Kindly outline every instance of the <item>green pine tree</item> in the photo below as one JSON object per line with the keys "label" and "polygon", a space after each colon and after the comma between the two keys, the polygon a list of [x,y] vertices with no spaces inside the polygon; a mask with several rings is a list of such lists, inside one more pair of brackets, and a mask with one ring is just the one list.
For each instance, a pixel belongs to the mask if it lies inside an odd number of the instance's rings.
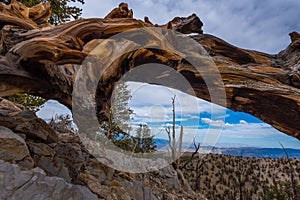
{"label": "green pine tree", "polygon": [[100,132],[104,134],[107,138],[111,140],[118,146],[126,150],[132,149],[130,143],[132,142],[130,138],[130,132],[129,134],[130,128],[128,123],[132,118],[133,111],[130,108],[128,104],[131,97],[130,91],[126,83],[122,82],[115,86],[115,90],[111,99],[111,107],[109,113],[108,119],[100,123]]}
{"label": "green pine tree", "polygon": [[132,138],[135,144],[134,152],[137,153],[148,153],[153,152],[155,151],[157,146],[156,145],[154,139],[153,141],[154,136],[152,134],[151,136],[151,131],[147,125],[140,125],[140,126],[136,131],[136,136]]}
{"label": "green pine tree", "polygon": [[35,112],[39,111],[42,106],[46,101],[46,100],[40,97],[35,96],[27,94],[16,94],[5,98],[13,102],[20,104],[24,106],[25,110],[30,110],[34,112]]}

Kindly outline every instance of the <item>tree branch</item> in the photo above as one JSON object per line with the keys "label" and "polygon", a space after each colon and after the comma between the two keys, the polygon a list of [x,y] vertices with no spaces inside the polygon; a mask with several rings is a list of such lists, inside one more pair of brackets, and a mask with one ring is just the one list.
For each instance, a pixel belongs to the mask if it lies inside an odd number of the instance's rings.
{"label": "tree branch", "polygon": [[[156,27],[152,23],[134,19],[82,19],[52,27],[41,28],[47,17],[47,12],[37,7],[32,9],[27,8],[22,11],[16,7],[18,1],[13,1],[13,5],[0,4],[0,20],[5,26],[1,29],[0,54],[0,96],[10,95],[19,92],[25,92],[49,99],[55,99],[72,109],[72,95],[75,78],[82,62],[95,47],[104,41],[106,50],[97,55],[105,60],[104,66],[107,64],[113,53],[129,50],[136,45],[135,34],[125,40],[121,50],[117,41],[109,37],[119,33],[146,27]],[[300,132],[299,127],[300,117],[300,39],[297,34],[292,34],[292,42],[286,49],[276,55],[271,55],[259,52],[241,49],[213,36],[204,34],[191,37],[204,47],[216,65],[223,81],[226,94],[226,107],[233,110],[246,112],[257,117],[283,132],[296,138],[300,139]],[[210,93],[203,78],[203,74],[207,76],[216,87],[215,91],[221,91],[214,79],[214,75],[207,65],[200,73],[183,58],[174,52],[153,49],[154,44],[164,49],[177,44],[167,38],[166,32],[150,31],[146,33],[152,36],[144,40],[145,47],[120,56],[113,64],[106,68],[106,72],[101,79],[97,93],[97,110],[99,121],[106,116],[109,107],[108,102],[115,84],[123,75],[135,67],[147,63],[159,63],[170,67],[185,77],[194,91],[196,96],[205,100],[211,101]],[[201,27],[198,19],[194,16],[195,21],[181,18],[169,23],[169,28],[180,30],[184,33],[195,32],[194,27]],[[148,73],[156,76],[136,77],[133,81],[149,81],[149,83],[158,82],[168,78],[168,74],[155,74],[150,68]],[[165,86],[177,89],[189,94],[191,91],[176,84],[176,80],[169,81]],[[89,74],[90,83],[94,84],[98,83],[97,71],[91,66],[90,70],[96,74]],[[40,18],[32,15],[36,12],[40,13]],[[47,4],[43,5],[48,9]]]}

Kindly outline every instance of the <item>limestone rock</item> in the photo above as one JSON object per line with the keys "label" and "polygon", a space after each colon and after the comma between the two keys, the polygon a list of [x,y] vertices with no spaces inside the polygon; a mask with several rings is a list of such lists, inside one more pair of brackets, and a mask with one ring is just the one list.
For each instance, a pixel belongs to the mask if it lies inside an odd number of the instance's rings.
{"label": "limestone rock", "polygon": [[[61,143],[49,145],[48,144],[38,143],[31,141],[27,141],[29,148],[33,158],[36,165],[45,171],[47,175],[53,176],[57,176],[63,178],[68,182],[76,183],[77,184],[82,183],[79,178],[80,169],[85,166],[87,157],[88,157],[87,153],[82,150],[78,143]],[[69,134],[72,135],[72,133]]]}
{"label": "limestone rock", "polygon": [[29,146],[30,152],[34,155],[38,155],[52,158],[54,157],[56,153],[54,149],[52,149],[49,145],[42,143],[38,143],[31,141],[27,141],[27,145]]}
{"label": "limestone rock", "polygon": [[0,160],[8,161],[9,162],[16,163],[20,164],[20,166],[28,168],[32,168],[34,164],[34,163],[30,155],[30,153],[23,138],[16,134],[8,128],[0,126]]}
{"label": "limestone rock", "polygon": [[171,165],[160,170],[160,177],[162,180],[166,185],[168,187],[171,189],[174,189],[181,190],[181,185],[178,179],[177,173],[172,167]]}
{"label": "limestone rock", "polygon": [[27,143],[36,166],[37,166],[43,170],[47,175],[52,176],[57,176],[65,179],[66,181],[71,182],[71,178],[70,177],[67,169],[64,165],[63,161],[56,156],[56,151],[47,144],[42,143],[38,143],[31,141],[27,141]]}
{"label": "limestone rock", "polygon": [[114,198],[120,200],[130,200],[132,199],[126,190],[122,187],[117,187],[113,186],[112,188],[111,186],[111,192],[112,190],[111,197],[107,198],[109,199],[113,197]]}
{"label": "limestone rock", "polygon": [[9,128],[13,131],[17,133],[22,133],[26,135],[26,137],[33,139],[40,140],[49,143],[56,142],[57,140],[57,135],[53,129],[44,121],[36,116],[34,112],[30,111],[19,111],[16,105],[11,102],[9,104],[7,100],[3,101],[3,99],[0,103],[0,126],[4,126]]}
{"label": "limestone rock", "polygon": [[137,181],[133,182],[127,182],[123,183],[123,185],[126,190],[130,195],[132,198],[137,199],[143,199],[147,200],[156,199],[151,191],[151,188],[148,186],[144,186],[142,181]]}
{"label": "limestone rock", "polygon": [[27,121],[22,124],[18,124],[15,129],[15,131],[23,133],[25,133],[27,137],[32,139],[36,139],[50,143],[57,142],[57,135],[55,132],[46,122],[39,118],[34,118],[34,119]]}
{"label": "limestone rock", "polygon": [[110,183],[110,185],[104,185],[99,182],[99,179],[92,175],[87,172],[83,173],[81,175],[82,181],[83,179],[85,183],[91,190],[91,191],[98,195],[100,198],[116,200],[119,199],[131,199],[127,191],[123,189],[118,181],[115,180]]}
{"label": "limestone rock", "polygon": [[53,200],[69,199],[80,200],[85,199],[94,200],[98,199],[96,195],[92,193],[89,189],[83,186],[75,185],[66,182],[64,179],[56,177],[49,177],[36,171],[31,170],[29,171],[23,171],[16,165],[4,162],[0,160],[0,199],[9,199],[16,200],[20,199],[27,200],[54,199]]}
{"label": "limestone rock", "polygon": [[[34,193],[29,195],[27,190],[17,190],[13,194],[0,184],[0,189],[5,197],[14,198],[20,198],[20,194],[27,195],[31,198],[48,198],[55,199],[64,198],[65,193],[58,189],[57,185],[69,183],[85,185],[95,194],[101,199],[108,199],[117,200],[122,199],[126,200],[133,199],[147,199],[151,200],[162,199],[164,192],[168,198],[180,199],[194,197],[186,188],[186,186],[180,184],[185,181],[178,178],[178,174],[171,166],[163,169],[155,173],[143,174],[134,174],[123,172],[119,172],[108,167],[98,161],[90,155],[80,141],[75,133],[64,133],[59,139],[57,143],[48,144],[28,139],[26,139],[26,144],[28,145],[30,153],[33,158],[35,165],[39,167],[33,170],[27,171],[24,175],[20,175],[20,181],[24,180],[30,186],[23,187],[31,190],[39,190],[41,197]],[[63,182],[53,184],[49,182],[40,185],[37,189],[36,183],[26,179],[28,172],[32,178],[32,173],[41,174],[35,179],[40,180],[39,176],[53,176],[48,178],[54,181],[60,177]],[[55,187],[52,191],[44,189],[51,186]],[[14,134],[10,129],[2,128],[12,134]],[[25,144],[24,139],[15,134],[19,138]],[[8,162],[15,163],[14,159]],[[0,183],[1,181],[1,169],[0,171]],[[52,192],[56,194],[52,197]],[[77,200],[77,197],[71,197]],[[12,186],[7,188],[13,188]]]}

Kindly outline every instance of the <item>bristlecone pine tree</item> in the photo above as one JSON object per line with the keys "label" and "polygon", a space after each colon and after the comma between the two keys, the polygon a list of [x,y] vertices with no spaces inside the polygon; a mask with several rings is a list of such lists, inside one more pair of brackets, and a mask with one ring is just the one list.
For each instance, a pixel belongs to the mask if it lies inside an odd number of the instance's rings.
{"label": "bristlecone pine tree", "polygon": [[[67,3],[74,2],[80,2],[78,3],[84,4],[84,0],[49,0],[49,1],[51,5],[51,16],[49,20],[49,23],[56,25],[64,22],[69,21],[72,19],[77,19],[81,16],[82,12],[82,9],[78,7],[74,6],[71,6]],[[37,112],[42,104],[44,104],[46,100],[40,97],[27,94],[16,94],[11,96],[7,97],[10,101],[24,105],[25,109]],[[18,0],[21,2],[25,5],[29,7],[31,7],[47,0]],[[6,4],[10,4],[11,0],[0,0],[0,2],[2,2]],[[0,29],[4,25],[0,23]]]}

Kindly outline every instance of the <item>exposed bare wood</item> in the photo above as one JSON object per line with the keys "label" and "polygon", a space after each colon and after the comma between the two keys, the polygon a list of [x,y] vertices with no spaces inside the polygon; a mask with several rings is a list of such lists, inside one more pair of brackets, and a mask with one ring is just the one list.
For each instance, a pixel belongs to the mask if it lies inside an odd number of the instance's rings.
{"label": "exposed bare wood", "polygon": [[172,28],[172,29],[179,32],[184,34],[197,33],[202,34],[203,32],[202,28],[203,24],[199,18],[196,14],[192,14],[192,15],[186,18],[182,17],[176,17],[166,25],[165,26],[161,26],[167,28],[167,27],[169,23]]}
{"label": "exposed bare wood", "polygon": [[289,164],[290,170],[290,175],[292,190],[292,198],[294,199],[298,199],[298,196],[296,186],[294,173],[294,169],[293,165],[292,165],[288,154],[284,146],[282,146],[284,145],[280,143],[281,146],[286,156],[288,164]]}
{"label": "exposed bare wood", "polygon": [[178,142],[179,144],[178,143],[179,148],[178,146],[178,152],[177,154],[178,158],[177,163],[178,169],[181,163],[181,159],[180,157],[182,153],[182,149],[183,135],[183,127],[181,124],[180,129],[180,133]]}
{"label": "exposed bare wood", "polygon": [[131,8],[129,11],[128,4],[126,3],[120,3],[118,8],[114,8],[105,18],[105,19],[122,18],[133,18],[133,12]]}
{"label": "exposed bare wood", "polygon": [[[188,164],[192,162],[195,156],[196,155],[200,153],[198,152],[200,148],[200,143],[196,144],[195,139],[195,138],[193,139],[194,149],[195,149],[191,156],[190,157],[185,163],[180,166],[180,168],[181,170],[186,168]],[[196,171],[198,168],[197,166]]]}
{"label": "exposed bare wood", "polygon": [[20,2],[15,0],[12,0],[10,4],[9,5],[3,4],[5,3],[0,3],[0,21],[5,23],[8,24],[15,25],[28,30],[31,30],[35,28],[46,26],[51,26],[47,23],[51,13],[50,8],[50,3],[48,2],[44,2],[30,8],[27,7]]}
{"label": "exposed bare wood", "polygon": [[[117,41],[110,37],[122,32],[148,27],[155,27],[151,23],[129,18],[101,19],[83,19],[70,22],[53,27],[47,27],[41,28],[48,16],[48,11],[43,12],[41,8],[49,10],[46,3],[30,9],[26,8],[21,12],[19,8],[23,6],[13,0],[10,5],[0,4],[0,21],[5,23],[0,35],[0,83],[0,96],[10,95],[19,92],[24,92],[42,96],[48,99],[55,99],[72,109],[72,95],[75,78],[82,62],[91,51],[100,43],[105,46],[105,51],[101,51],[99,55],[106,63],[113,53],[132,48],[136,43],[133,35],[125,40],[121,49],[116,45]],[[277,55],[272,55],[238,48],[216,37],[205,34],[201,34],[191,37],[205,48],[215,63],[221,75],[225,87],[227,107],[231,109],[249,113],[263,120],[283,132],[296,138],[300,139],[300,40],[297,34],[293,32],[291,36],[292,42],[288,47]],[[108,110],[108,103],[115,83],[128,71],[142,64],[149,63],[160,63],[168,66],[180,73],[186,78],[194,90],[197,97],[210,101],[209,91],[200,73],[176,53],[167,51],[159,51],[152,46],[164,46],[166,42],[164,32],[149,31],[150,37],[146,38],[144,47],[121,56],[107,68],[100,81],[94,77],[88,77],[92,84],[98,84],[97,97],[97,107],[99,119],[103,118]],[[172,29],[185,33],[202,33],[202,23],[196,15],[189,19],[179,18],[170,22]],[[185,88],[180,88],[174,81],[167,87],[173,87],[189,93]],[[159,79],[167,78],[164,76],[155,76]],[[142,80],[136,77],[136,81]],[[31,13],[39,13],[40,17],[36,14]]]}

